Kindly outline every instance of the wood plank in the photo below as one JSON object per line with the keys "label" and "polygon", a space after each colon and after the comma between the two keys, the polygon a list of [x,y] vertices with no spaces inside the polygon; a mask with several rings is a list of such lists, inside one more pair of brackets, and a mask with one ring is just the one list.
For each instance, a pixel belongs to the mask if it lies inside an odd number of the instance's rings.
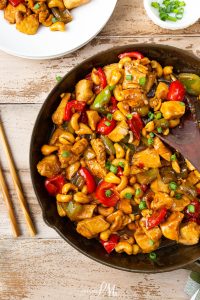
{"label": "wood plank", "polygon": [[116,8],[111,18],[101,33],[101,35],[118,36],[134,36],[145,35],[149,36],[160,35],[167,35],[171,36],[184,35],[199,35],[200,26],[200,22],[198,22],[192,26],[185,29],[173,31],[163,29],[156,25],[151,21],[147,15],[143,5],[143,1],[139,0],[118,0]]}
{"label": "wood plank", "polygon": [[161,44],[165,44],[178,47],[194,53],[198,56],[200,56],[199,38],[191,37],[180,37],[174,36],[170,37],[164,36],[158,37],[103,37],[94,39],[91,43],[79,50],[69,55],[62,58],[44,61],[33,61],[14,57],[0,51],[0,63],[1,67],[0,78],[1,83],[0,96],[0,103],[43,103],[46,97],[56,83],[55,79],[56,75],[63,75],[76,65],[85,59],[99,52],[118,45],[144,43]]}
{"label": "wood plank", "polygon": [[[62,240],[42,240],[38,239],[24,240],[15,240],[0,240],[0,300],[14,300],[29,299],[33,300],[48,299],[58,300],[73,299],[91,300],[100,299],[110,299],[157,300],[184,300],[189,299],[183,291],[189,272],[185,270],[180,270],[170,273],[156,274],[152,275],[128,273],[110,268],[102,265],[80,254],[70,246]],[[107,289],[99,295],[100,289],[102,284],[107,284]],[[116,294],[109,297],[109,283],[112,290],[113,286]]]}

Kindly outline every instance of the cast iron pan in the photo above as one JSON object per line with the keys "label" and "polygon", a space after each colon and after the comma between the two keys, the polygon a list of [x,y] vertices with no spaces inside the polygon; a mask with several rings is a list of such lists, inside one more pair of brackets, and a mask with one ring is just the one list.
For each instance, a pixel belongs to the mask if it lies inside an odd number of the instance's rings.
{"label": "cast iron pan", "polygon": [[58,83],[48,96],[41,109],[38,116],[33,130],[30,148],[30,167],[32,180],[35,191],[43,213],[43,218],[47,225],[55,229],[61,237],[67,241],[72,246],[85,255],[99,262],[108,266],[127,271],[136,272],[154,273],[174,270],[189,265],[200,258],[200,249],[199,245],[189,246],[178,245],[173,243],[164,245],[156,251],[158,256],[157,262],[153,263],[149,260],[148,255],[135,255],[129,256],[125,254],[119,254],[115,252],[109,255],[105,251],[100,243],[94,239],[88,240],[77,233],[72,222],[66,218],[62,218],[58,215],[55,200],[48,195],[44,187],[44,179],[37,173],[36,165],[42,157],[40,150],[41,146],[48,142],[53,129],[53,125],[51,119],[52,114],[57,107],[60,101],[60,94],[67,91],[72,92],[76,83],[92,70],[92,68],[106,65],[118,61],[117,57],[121,52],[138,50],[151,59],[159,61],[163,65],[174,65],[174,71],[178,73],[183,72],[190,72],[200,75],[200,60],[196,57],[189,53],[177,48],[161,45],[139,44],[137,45],[132,45],[116,47],[100,53],[86,60],[65,75],[61,82]]}

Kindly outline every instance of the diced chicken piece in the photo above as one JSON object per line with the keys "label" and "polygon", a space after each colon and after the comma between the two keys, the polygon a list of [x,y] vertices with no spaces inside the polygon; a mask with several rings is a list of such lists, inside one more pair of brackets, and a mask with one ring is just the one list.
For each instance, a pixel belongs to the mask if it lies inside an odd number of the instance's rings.
{"label": "diced chicken piece", "polygon": [[81,212],[77,215],[76,220],[80,220],[92,218],[93,214],[94,211],[97,206],[98,205],[93,204],[91,205],[86,205],[88,204],[84,205],[83,204]]}
{"label": "diced chicken piece", "polygon": [[76,7],[80,6],[89,2],[91,0],[64,0],[64,4],[67,9],[72,9]]}
{"label": "diced chicken piece", "polygon": [[133,165],[139,166],[140,165],[144,165],[145,168],[157,168],[161,167],[160,157],[159,156],[155,149],[148,148],[144,150],[136,153],[133,156]]}
{"label": "diced chicken piece", "polygon": [[104,72],[106,76],[107,83],[110,84],[111,80],[111,78],[113,71],[118,71],[119,69],[119,67],[118,63],[113,63],[115,64],[106,65],[103,69]]}
{"label": "diced chicken piece", "polygon": [[154,180],[151,184],[151,190],[155,193],[156,193],[160,192],[169,193],[169,189],[168,184],[165,184],[162,180],[160,176],[161,175],[158,175],[156,180]]}
{"label": "diced chicken piece", "polygon": [[168,161],[170,161],[172,153],[169,148],[167,148],[161,140],[157,137],[155,137],[154,140],[154,148],[161,157]]}
{"label": "diced chicken piece", "polygon": [[156,193],[152,202],[151,203],[151,209],[155,210],[159,210],[160,208],[167,207],[165,208],[170,209],[172,207],[173,203],[173,198],[171,198],[168,194],[160,192],[159,192],[157,193]]}
{"label": "diced chicken piece", "polygon": [[61,169],[60,167],[60,163],[57,157],[57,156],[52,154],[52,155],[47,156],[42,159],[37,165],[37,169],[40,175],[43,176],[50,178],[60,173]]}
{"label": "diced chicken piece", "polygon": [[86,163],[89,169],[93,175],[99,178],[103,178],[102,179],[106,176],[107,172],[106,169],[101,166],[96,159],[92,159],[90,160],[86,160]]}
{"label": "diced chicken piece", "polygon": [[26,13],[26,7],[22,4],[21,3],[16,7],[13,6],[9,3],[5,9],[4,12],[4,17],[9,23],[14,24],[16,21],[16,16],[15,18],[16,12],[20,11],[24,13]]}
{"label": "diced chicken piece", "polygon": [[143,228],[138,228],[134,234],[134,237],[137,243],[142,250],[143,253],[149,253],[155,250],[159,247],[159,241],[152,243],[152,241],[145,233],[142,229]]}
{"label": "diced chicken piece", "polygon": [[66,130],[59,128],[57,128],[53,133],[50,139],[49,144],[52,145],[56,145],[56,144],[58,141],[60,135],[66,132],[64,131]]}
{"label": "diced chicken piece", "polygon": [[61,164],[61,167],[64,168],[65,168],[79,160],[79,157],[81,156],[72,153],[71,150],[71,146],[69,145],[60,145],[59,147],[58,154],[59,160]]}
{"label": "diced chicken piece", "polygon": [[181,225],[180,230],[180,236],[178,242],[185,245],[194,245],[198,243],[199,242],[200,232],[200,226],[195,222],[188,222],[188,223]]}
{"label": "diced chicken piece", "polygon": [[141,89],[136,88],[132,89],[128,88],[130,89],[123,90],[124,98],[124,103],[129,105],[130,107],[135,108],[141,107],[147,104],[148,102],[146,97],[144,93]]}
{"label": "diced chicken piece", "polygon": [[76,100],[80,101],[84,101],[86,102],[90,101],[93,97],[93,92],[92,90],[93,84],[91,80],[83,79],[77,83],[75,88]]}
{"label": "diced chicken piece", "polygon": [[155,242],[160,240],[161,239],[162,235],[161,229],[157,226],[153,228],[149,229],[146,228],[146,218],[143,217],[140,221],[140,225],[145,233],[151,240]]}
{"label": "diced chicken piece", "polygon": [[76,155],[78,155],[84,152],[88,145],[88,143],[87,139],[83,138],[81,139],[74,144],[71,149],[71,153],[72,152]]}
{"label": "diced chicken piece", "polygon": [[184,115],[185,111],[185,104],[183,102],[177,101],[167,101],[163,103],[162,103],[160,111],[161,111],[163,115],[166,120],[176,119],[182,117]]}
{"label": "diced chicken piece", "polygon": [[16,24],[16,29],[23,33],[30,35],[34,35],[37,31],[39,27],[39,23],[38,18],[35,14],[33,14],[26,17],[20,22]]}
{"label": "diced chicken piece", "polygon": [[159,83],[156,89],[155,96],[157,99],[161,99],[163,100],[167,99],[167,96],[169,89],[167,84],[163,82],[159,82]]}
{"label": "diced chicken piece", "polygon": [[92,147],[96,155],[97,160],[99,164],[103,167],[105,167],[106,159],[106,150],[104,145],[101,139],[92,139],[91,142]]}
{"label": "diced chicken piece", "polygon": [[76,229],[78,233],[85,237],[89,239],[95,237],[97,234],[106,230],[110,227],[110,224],[107,222],[106,221],[103,216],[100,215],[95,217],[83,220],[79,222],[78,221],[77,227]]}
{"label": "diced chicken piece", "polygon": [[180,212],[172,212],[172,214],[168,217],[167,221],[164,222],[160,224],[161,230],[163,235],[167,238],[173,240],[178,241],[179,237],[179,227],[182,220],[184,216],[185,215]]}
{"label": "diced chicken piece", "polygon": [[125,74],[123,84],[123,88],[124,90],[134,88],[140,87],[140,82],[141,78],[145,78],[145,80],[148,73],[148,69],[146,66],[139,64],[136,66],[134,61],[130,61],[132,62],[126,62],[124,65]]}
{"label": "diced chicken piece", "polygon": [[5,9],[7,4],[7,0],[0,0],[0,10],[1,10]]}
{"label": "diced chicken piece", "polygon": [[101,118],[98,113],[98,112],[93,110],[90,110],[86,111],[88,119],[88,123],[91,129],[94,131],[96,130],[96,126],[97,124],[101,119]]}
{"label": "diced chicken piece", "polygon": [[189,177],[188,175],[187,181],[190,185],[194,185],[198,183],[200,179],[199,174],[199,172],[195,170],[195,171],[190,172]]}
{"label": "diced chicken piece", "polygon": [[69,93],[67,93],[62,99],[59,105],[54,113],[53,112],[52,118],[53,122],[58,125],[62,125],[64,120],[65,111],[66,105],[70,98],[71,94]]}
{"label": "diced chicken piece", "polygon": [[109,132],[108,138],[112,140],[114,142],[118,142],[124,138],[128,133],[128,127],[127,123],[123,120],[124,121],[119,122],[112,132],[110,134]]}
{"label": "diced chicken piece", "polygon": [[188,197],[184,195],[183,195],[181,199],[177,200],[179,199],[173,198],[173,204],[171,208],[172,211],[183,211],[185,207],[189,205],[190,203],[190,201]]}

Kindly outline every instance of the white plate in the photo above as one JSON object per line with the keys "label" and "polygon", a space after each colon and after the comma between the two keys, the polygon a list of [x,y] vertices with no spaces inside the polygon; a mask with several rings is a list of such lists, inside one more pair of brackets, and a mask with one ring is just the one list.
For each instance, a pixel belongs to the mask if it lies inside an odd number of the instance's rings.
{"label": "white plate", "polygon": [[160,3],[160,4],[164,1],[160,0],[144,0],[144,6],[148,16],[155,24],[163,28],[173,30],[183,29],[188,27],[192,25],[196,22],[197,22],[200,17],[200,5],[199,0],[185,0],[183,1],[187,4],[184,8],[184,12],[183,17],[182,19],[177,21],[178,22],[166,21],[162,21],[159,17],[159,11],[151,6],[151,2],[155,1]]}
{"label": "white plate", "polygon": [[35,59],[48,59],[62,56],[76,50],[87,43],[99,33],[105,25],[111,16],[118,0],[91,0],[90,2],[72,10],[71,12],[73,16],[73,21],[66,25],[66,32],[61,32],[57,31],[53,32],[48,28],[41,26],[35,35],[26,35],[16,30],[15,25],[11,25],[4,19],[2,10],[0,14],[0,49],[10,54],[24,58]]}

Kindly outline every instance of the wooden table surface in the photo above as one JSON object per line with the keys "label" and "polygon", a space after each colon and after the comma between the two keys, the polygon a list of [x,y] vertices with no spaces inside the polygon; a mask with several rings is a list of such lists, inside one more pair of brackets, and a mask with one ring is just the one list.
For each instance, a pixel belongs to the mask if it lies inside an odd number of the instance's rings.
{"label": "wooden table surface", "polygon": [[[145,14],[141,0],[119,0],[113,16],[100,34],[86,46],[72,54],[62,58],[44,61],[34,61],[13,57],[0,51],[0,112],[24,189],[38,232],[35,238],[29,237],[22,214],[19,208],[15,193],[1,147],[0,148],[0,160],[4,170],[16,210],[18,220],[22,234],[21,238],[13,239],[6,209],[2,198],[0,195],[0,300],[7,300],[29,299],[33,300],[48,299],[56,300],[73,299],[107,299],[113,298],[117,299],[154,300],[184,300],[189,298],[183,291],[189,272],[185,270],[180,270],[168,273],[151,275],[133,274],[109,268],[89,259],[78,252],[61,239],[54,230],[50,229],[43,221],[40,208],[33,190],[30,178],[28,154],[30,138],[35,119],[44,100],[55,84],[55,76],[65,74],[78,63],[96,53],[114,46],[140,42],[165,44],[179,47],[200,56],[200,22],[187,29],[173,32],[161,29],[152,23]],[[99,294],[100,289],[105,290]]]}

